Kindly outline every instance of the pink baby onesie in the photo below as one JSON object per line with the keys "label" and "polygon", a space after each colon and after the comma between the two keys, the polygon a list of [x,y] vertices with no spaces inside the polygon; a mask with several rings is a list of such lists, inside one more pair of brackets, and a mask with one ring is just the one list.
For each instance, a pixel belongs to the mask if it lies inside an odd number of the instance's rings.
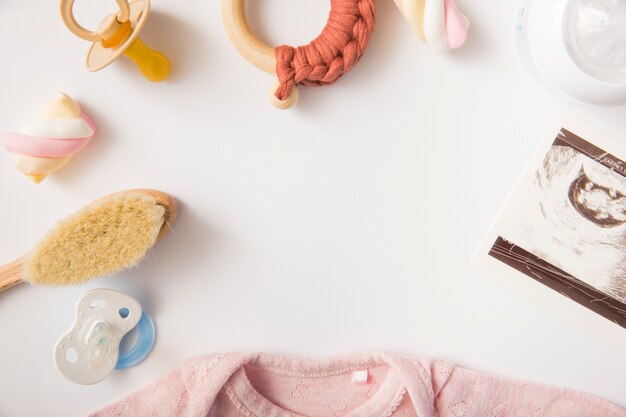
{"label": "pink baby onesie", "polygon": [[578,392],[490,376],[454,366],[447,362],[422,360],[394,354],[358,354],[323,360],[303,360],[264,354],[232,353],[192,359],[179,370],[159,381],[93,414],[92,417],[101,416],[173,417],[177,416],[212,417],[506,417],[626,417],[626,410],[595,397]]}

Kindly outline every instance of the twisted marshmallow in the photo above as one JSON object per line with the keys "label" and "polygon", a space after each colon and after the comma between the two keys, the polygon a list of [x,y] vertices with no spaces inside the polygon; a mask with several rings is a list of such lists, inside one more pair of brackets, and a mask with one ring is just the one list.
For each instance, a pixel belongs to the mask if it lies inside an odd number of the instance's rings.
{"label": "twisted marshmallow", "polygon": [[451,49],[459,48],[464,45],[468,37],[469,21],[466,17],[459,9],[453,0],[394,0],[397,6],[421,40],[429,44],[433,51],[437,53],[445,53]]}
{"label": "twisted marshmallow", "polygon": [[0,135],[0,139],[3,145],[12,155],[17,169],[36,183],[43,181],[47,175],[59,169],[69,162],[72,157],[89,143],[95,132],[95,125],[81,110],[78,104],[70,97],[62,93],[57,98],[46,105],[39,117],[26,124],[16,133],[8,133]]}

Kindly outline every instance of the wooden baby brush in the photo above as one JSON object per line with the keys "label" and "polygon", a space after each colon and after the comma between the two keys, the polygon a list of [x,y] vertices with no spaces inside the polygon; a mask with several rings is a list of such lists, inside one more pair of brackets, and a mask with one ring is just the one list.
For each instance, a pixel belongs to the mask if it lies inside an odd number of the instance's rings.
{"label": "wooden baby brush", "polygon": [[141,261],[149,249],[169,231],[177,213],[177,205],[175,200],[167,194],[159,191],[143,189],[136,189],[123,191],[109,195],[92,203],[73,215],[60,222],[31,252],[12,262],[0,267],[0,292],[18,284],[26,282],[37,285],[56,286],[78,284],[94,278],[115,273],[131,267]]}

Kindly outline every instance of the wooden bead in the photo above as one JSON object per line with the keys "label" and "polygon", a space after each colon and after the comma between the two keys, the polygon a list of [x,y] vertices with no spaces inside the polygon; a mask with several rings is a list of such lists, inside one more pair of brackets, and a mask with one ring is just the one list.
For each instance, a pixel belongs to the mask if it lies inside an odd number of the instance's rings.
{"label": "wooden bead", "polygon": [[269,94],[271,104],[276,108],[281,110],[285,110],[290,108],[294,106],[297,102],[299,98],[299,92],[297,88],[298,87],[294,87],[289,97],[285,100],[281,100],[276,97],[275,92],[279,85],[279,83],[275,82],[270,89]]}

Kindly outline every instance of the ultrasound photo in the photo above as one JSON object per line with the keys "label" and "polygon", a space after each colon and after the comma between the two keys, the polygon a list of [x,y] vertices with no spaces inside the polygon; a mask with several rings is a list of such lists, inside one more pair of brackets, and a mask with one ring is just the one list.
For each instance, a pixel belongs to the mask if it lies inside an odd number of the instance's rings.
{"label": "ultrasound photo", "polygon": [[531,279],[542,284],[547,291],[555,291],[621,327],[624,340],[626,329],[626,162],[565,128],[561,128],[532,168],[518,185],[485,244],[485,255],[506,265],[526,277],[510,275],[512,280]]}

